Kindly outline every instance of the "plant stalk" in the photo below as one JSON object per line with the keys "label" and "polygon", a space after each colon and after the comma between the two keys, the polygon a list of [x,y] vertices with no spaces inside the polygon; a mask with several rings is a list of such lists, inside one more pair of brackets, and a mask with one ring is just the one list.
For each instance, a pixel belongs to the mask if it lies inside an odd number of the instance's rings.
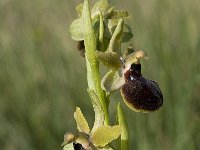
{"label": "plant stalk", "polygon": [[95,56],[95,52],[97,47],[96,39],[93,28],[90,10],[89,4],[88,0],[84,0],[83,13],[83,19],[84,37],[84,41],[86,53],[86,60],[88,83],[89,88],[93,89],[97,95],[100,101],[103,108],[104,113],[105,117],[105,121],[104,124],[109,125],[109,120],[108,109],[107,107],[105,98],[104,93],[101,87],[101,81],[99,69],[99,63]]}

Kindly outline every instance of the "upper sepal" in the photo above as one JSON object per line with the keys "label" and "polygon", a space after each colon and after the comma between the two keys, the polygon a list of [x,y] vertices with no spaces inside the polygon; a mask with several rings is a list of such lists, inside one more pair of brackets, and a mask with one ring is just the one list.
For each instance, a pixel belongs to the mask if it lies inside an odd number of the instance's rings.
{"label": "upper sepal", "polygon": [[82,16],[81,18],[75,19],[70,26],[69,30],[71,35],[71,38],[76,41],[80,41],[84,40],[83,33],[83,21]]}
{"label": "upper sepal", "polygon": [[104,52],[96,51],[95,56],[96,54],[97,59],[105,65],[106,67],[111,68],[120,69],[118,68],[122,67],[122,63],[120,57],[117,53],[113,52]]}

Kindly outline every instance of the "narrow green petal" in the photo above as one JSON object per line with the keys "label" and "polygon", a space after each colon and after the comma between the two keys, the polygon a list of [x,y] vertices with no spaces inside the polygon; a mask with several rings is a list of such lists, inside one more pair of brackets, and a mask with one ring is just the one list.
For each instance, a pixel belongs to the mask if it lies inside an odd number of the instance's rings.
{"label": "narrow green petal", "polygon": [[81,132],[83,132],[87,134],[91,131],[90,130],[88,124],[83,114],[82,113],[80,108],[78,107],[77,106],[75,113],[74,112],[74,117],[76,121],[77,125],[77,129]]}

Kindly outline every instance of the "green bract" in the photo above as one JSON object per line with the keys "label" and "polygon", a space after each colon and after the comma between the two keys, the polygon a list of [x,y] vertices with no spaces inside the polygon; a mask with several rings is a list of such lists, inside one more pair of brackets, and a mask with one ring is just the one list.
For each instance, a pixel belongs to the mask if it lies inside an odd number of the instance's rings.
{"label": "green bract", "polygon": [[94,125],[91,132],[95,131],[95,130],[101,126],[103,126],[104,120],[103,108],[102,107],[100,101],[98,97],[94,91],[90,89],[88,89],[88,92],[92,102],[95,113],[95,118]]}

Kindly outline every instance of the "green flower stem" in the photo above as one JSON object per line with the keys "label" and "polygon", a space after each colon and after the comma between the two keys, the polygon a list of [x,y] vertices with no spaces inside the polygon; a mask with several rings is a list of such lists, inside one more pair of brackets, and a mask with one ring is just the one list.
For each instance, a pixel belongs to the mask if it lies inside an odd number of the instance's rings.
{"label": "green flower stem", "polygon": [[84,41],[86,53],[86,59],[88,59],[88,62],[86,62],[87,66],[88,74],[88,82],[89,88],[92,88],[95,92],[99,98],[101,102],[103,109],[105,117],[105,124],[109,125],[109,119],[108,110],[105,99],[104,93],[101,87],[101,82],[99,69],[99,65],[98,61],[95,56],[95,52],[97,47],[96,39],[93,28],[92,23],[90,9],[88,0],[84,0],[83,13],[83,19],[84,37]]}
{"label": "green flower stem", "polygon": [[128,129],[126,119],[120,105],[120,103],[117,108],[117,116],[119,125],[122,127],[121,137],[121,141],[120,144],[121,150],[129,150],[129,146],[128,135],[127,127]]}

